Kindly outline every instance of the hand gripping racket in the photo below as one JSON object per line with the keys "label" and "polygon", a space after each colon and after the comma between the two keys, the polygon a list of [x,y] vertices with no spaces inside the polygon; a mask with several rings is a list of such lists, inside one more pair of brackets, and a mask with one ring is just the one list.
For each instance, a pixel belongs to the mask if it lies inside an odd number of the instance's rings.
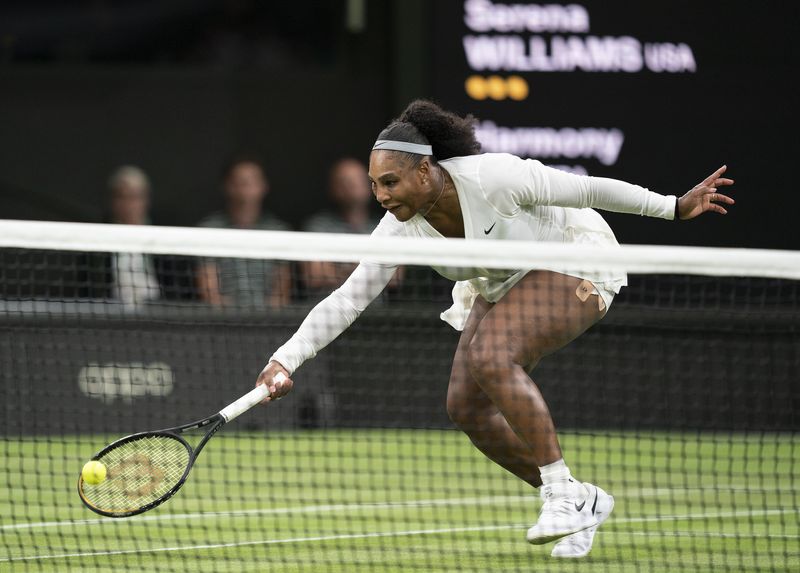
{"label": "hand gripping racket", "polygon": [[[262,384],[210,417],[187,424],[162,430],[137,433],[122,438],[110,444],[97,453],[92,459],[103,463],[107,469],[106,479],[97,485],[86,484],[81,476],[78,481],[78,491],[81,499],[87,507],[98,514],[110,517],[127,517],[143,513],[160,505],[171,497],[181,488],[201,451],[213,435],[224,425],[256,405],[269,395],[268,387]],[[205,435],[194,448],[181,436],[184,432],[201,428],[205,429]],[[274,382],[281,382],[286,379],[284,373],[277,373]]]}

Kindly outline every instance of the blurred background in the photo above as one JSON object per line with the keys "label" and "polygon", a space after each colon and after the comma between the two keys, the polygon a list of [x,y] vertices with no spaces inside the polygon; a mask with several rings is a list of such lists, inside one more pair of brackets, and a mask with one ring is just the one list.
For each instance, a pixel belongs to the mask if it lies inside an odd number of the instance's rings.
{"label": "blurred background", "polygon": [[327,188],[331,164],[346,156],[366,162],[375,135],[415,97],[428,97],[457,112],[476,114],[486,150],[509,151],[574,171],[629,180],[665,194],[682,193],[724,162],[737,182],[733,192],[739,203],[729,216],[686,226],[605,213],[621,242],[788,248],[800,248],[792,220],[800,204],[791,171],[798,153],[796,68],[798,7],[792,2],[707,1],[612,2],[586,1],[579,4],[506,4],[485,0],[298,0],[278,3],[249,0],[91,0],[70,2],[6,0],[0,4],[0,218],[101,222],[110,220],[109,178],[119,166],[135,165],[147,175],[150,187],[149,222],[161,225],[195,225],[223,206],[223,167],[237,154],[259,159],[269,185],[263,208],[294,229],[302,229],[309,216],[331,203]]}

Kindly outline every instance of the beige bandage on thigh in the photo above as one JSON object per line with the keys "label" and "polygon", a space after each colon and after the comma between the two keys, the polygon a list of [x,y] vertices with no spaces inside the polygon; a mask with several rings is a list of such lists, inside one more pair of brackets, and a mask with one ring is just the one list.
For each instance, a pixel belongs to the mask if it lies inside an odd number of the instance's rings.
{"label": "beige bandage on thigh", "polygon": [[602,296],[600,296],[599,292],[593,283],[588,280],[583,280],[576,290],[576,294],[581,301],[584,302],[592,295],[596,295],[598,300],[598,307],[601,312],[605,310],[606,304]]}

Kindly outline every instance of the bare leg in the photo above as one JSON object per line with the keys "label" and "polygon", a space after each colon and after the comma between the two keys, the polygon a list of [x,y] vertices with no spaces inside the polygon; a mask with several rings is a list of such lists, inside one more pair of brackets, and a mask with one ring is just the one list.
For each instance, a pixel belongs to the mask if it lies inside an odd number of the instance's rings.
{"label": "bare leg", "polygon": [[455,424],[466,433],[474,445],[491,460],[534,487],[541,485],[539,471],[531,449],[527,444],[520,439],[497,408],[472,377],[467,364],[467,354],[470,343],[481,320],[490,309],[492,305],[480,297],[476,301],[458,344],[454,359],[448,391],[448,413]]}
{"label": "bare leg", "polygon": [[580,279],[549,271],[536,271],[530,273],[485,314],[478,327],[467,352],[468,367],[476,382],[499,410],[518,436],[531,448],[538,467],[562,459],[561,451],[548,407],[538,388],[525,371],[534,368],[541,358],[561,348],[585,331],[604,315],[599,309],[596,296],[591,296],[584,302],[577,297],[576,292]]}
{"label": "bare leg", "polygon": [[581,280],[551,272],[539,271],[530,273],[495,306],[479,297],[474,306],[455,354],[448,392],[448,412],[454,423],[468,435],[475,446],[491,459],[521,479],[537,488],[541,483],[538,467],[560,459],[561,454],[550,412],[538,389],[524,371],[535,366],[540,358],[562,347],[604,316],[598,309],[596,295],[583,304],[574,293]]}

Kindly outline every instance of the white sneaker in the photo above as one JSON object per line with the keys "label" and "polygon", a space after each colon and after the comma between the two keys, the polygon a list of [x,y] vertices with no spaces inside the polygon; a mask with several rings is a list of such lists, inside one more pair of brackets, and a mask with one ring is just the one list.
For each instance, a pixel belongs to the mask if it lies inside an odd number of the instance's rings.
{"label": "white sneaker", "polygon": [[591,550],[594,536],[598,528],[610,515],[614,507],[614,498],[602,489],[585,481],[584,486],[589,490],[592,503],[592,510],[597,520],[598,524],[566,537],[557,543],[551,552],[551,556],[561,558],[578,558],[585,557]]}
{"label": "white sneaker", "polygon": [[537,523],[529,529],[526,536],[529,543],[540,545],[567,536],[597,525],[597,519],[592,511],[593,498],[588,497],[588,490],[580,483],[571,480],[567,482],[547,485],[542,487],[541,496],[544,501]]}

